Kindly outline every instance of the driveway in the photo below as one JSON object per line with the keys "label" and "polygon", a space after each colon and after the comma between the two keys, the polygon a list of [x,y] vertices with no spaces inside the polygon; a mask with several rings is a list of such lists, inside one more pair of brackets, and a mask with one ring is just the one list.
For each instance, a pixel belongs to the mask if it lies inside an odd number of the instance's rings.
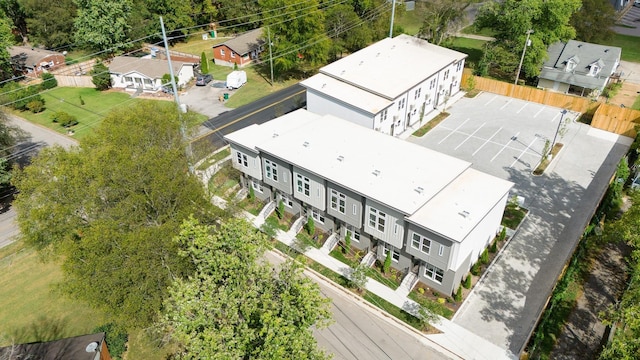
{"label": "driveway", "polygon": [[573,121],[577,114],[567,113],[569,119],[564,136],[558,135],[557,142],[565,144],[563,149],[542,176],[532,176],[532,170],[536,167],[547,139],[553,141],[561,116],[560,109],[489,93],[483,93],[473,99],[463,98],[448,110],[451,115],[422,138],[409,138],[410,141],[470,162],[473,168],[513,182],[512,193],[525,198],[525,206],[530,212],[518,231],[465,301],[453,319],[455,323],[469,330],[516,355],[522,351],[532,330],[563,267],[570,256],[602,195],[619,161],[626,152],[632,140]]}
{"label": "driveway", "polygon": [[181,104],[186,104],[189,110],[195,111],[211,118],[215,117],[231,109],[224,107],[223,96],[223,94],[226,93],[232,96],[234,92],[226,89],[224,81],[218,80],[214,80],[206,86],[192,86],[185,92],[179,94]]}

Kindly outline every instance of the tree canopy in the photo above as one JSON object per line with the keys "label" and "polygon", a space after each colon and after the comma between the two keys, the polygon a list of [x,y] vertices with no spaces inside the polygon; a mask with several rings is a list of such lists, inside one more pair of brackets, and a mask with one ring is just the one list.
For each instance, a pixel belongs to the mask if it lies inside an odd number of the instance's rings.
{"label": "tree canopy", "polygon": [[575,30],[568,21],[581,5],[581,0],[506,0],[499,2],[489,1],[479,10],[475,25],[480,28],[490,28],[494,30],[496,40],[485,53],[492,57],[491,63],[501,69],[503,77],[510,72],[514,78],[519,59],[519,55],[525,45],[528,30],[534,30],[530,37],[531,45],[527,47],[526,54],[522,65],[522,69],[527,77],[535,77],[540,73],[541,67],[547,56],[547,49],[549,45],[559,41],[566,41],[575,37]]}
{"label": "tree canopy", "polygon": [[170,289],[170,296],[165,303],[165,312],[159,326],[179,348],[176,357],[187,359],[326,359],[326,355],[318,348],[310,327],[326,325],[330,317],[327,299],[322,297],[317,284],[302,276],[300,267],[292,262],[285,263],[278,271],[262,259],[266,245],[266,237],[243,220],[235,219],[227,221],[217,229],[202,225],[190,218],[183,225],[177,240],[180,247],[187,249],[180,254],[195,264],[197,269],[194,275],[188,279],[177,279]]}
{"label": "tree canopy", "polygon": [[432,43],[438,45],[442,44],[445,40],[451,36],[450,29],[456,27],[460,21],[464,19],[465,15],[465,9],[471,4],[472,0],[461,1],[439,0],[433,0],[425,3],[424,21],[418,35]]}
{"label": "tree canopy", "polygon": [[138,105],[123,108],[108,115],[92,135],[84,139],[79,146],[68,150],[57,147],[44,149],[22,170],[16,172],[14,183],[20,192],[15,201],[18,222],[24,241],[29,245],[61,257],[63,261],[64,282],[61,287],[72,295],[110,313],[120,325],[128,327],[146,326],[154,320],[171,281],[191,273],[192,267],[188,261],[178,256],[178,245],[171,240],[176,235],[183,220],[193,213],[197,218],[209,219],[214,216],[199,181],[188,173],[180,126],[178,111],[170,104],[145,102]]}
{"label": "tree canopy", "polygon": [[109,1],[111,0],[74,0],[77,7],[77,16],[74,21],[75,39],[81,46],[91,50],[113,52],[118,49],[126,47],[124,43],[127,41],[127,32],[130,26],[128,19],[132,6],[131,0]]}
{"label": "tree canopy", "polygon": [[616,22],[616,12],[609,0],[582,0],[582,5],[578,11],[571,16],[571,25],[576,29],[576,39],[580,41],[598,43],[610,39],[614,33],[612,29]]}
{"label": "tree canopy", "polygon": [[0,80],[10,78],[13,73],[12,67],[10,61],[10,55],[8,51],[8,48],[13,45],[13,36],[11,32],[11,25],[0,9]]}
{"label": "tree canopy", "polygon": [[48,48],[56,48],[69,44],[72,39],[74,19],[77,13],[77,9],[73,0],[42,1],[38,0],[20,0],[26,19],[30,42],[34,44],[43,45]]}

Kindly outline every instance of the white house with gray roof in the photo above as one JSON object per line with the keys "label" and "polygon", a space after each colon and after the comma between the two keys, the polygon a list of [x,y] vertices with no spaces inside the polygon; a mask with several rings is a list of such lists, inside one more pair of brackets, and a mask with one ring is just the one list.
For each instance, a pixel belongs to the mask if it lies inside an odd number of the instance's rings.
{"label": "white house with gray roof", "polygon": [[333,232],[344,238],[347,232],[351,233],[352,246],[375,255],[381,262],[391,252],[392,266],[405,273],[416,273],[421,281],[445,294],[451,294],[497,233],[512,183],[472,169],[469,163],[429,149],[385,135],[330,115],[320,115],[301,109],[260,125],[255,124],[225,136],[231,147],[233,166],[242,173],[242,185],[253,187],[256,197],[267,200],[282,201],[290,214],[314,218],[315,225],[327,232]]}
{"label": "white house with gray roof", "polygon": [[[117,56],[110,61],[107,65],[111,75],[112,87],[135,91],[136,90],[141,90],[145,92],[155,92],[160,90],[163,84],[162,79],[163,76],[170,73],[169,64],[167,60],[121,56]],[[187,84],[194,76],[194,67],[198,64],[175,61],[171,61],[176,82],[179,87]]]}
{"label": "white house with gray roof", "polygon": [[599,95],[609,82],[610,78],[615,72],[619,65],[622,51],[619,47],[595,44],[572,40],[566,43],[560,42],[551,45],[548,50],[548,60],[544,63],[539,77],[538,88],[567,93],[571,92],[582,96],[589,95]]}
{"label": "white house with gray roof", "polygon": [[392,38],[387,38],[321,68],[319,73],[301,82],[307,90],[307,109],[318,114],[331,114],[385,134],[397,135],[403,132],[410,126],[420,122],[424,114],[431,112],[438,106],[443,104],[460,90],[460,83],[466,54],[431,44],[424,40],[404,34]]}

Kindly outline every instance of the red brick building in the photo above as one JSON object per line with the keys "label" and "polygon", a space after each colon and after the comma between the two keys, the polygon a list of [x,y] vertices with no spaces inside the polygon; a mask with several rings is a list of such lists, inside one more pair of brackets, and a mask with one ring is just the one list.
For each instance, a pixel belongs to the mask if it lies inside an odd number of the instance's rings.
{"label": "red brick building", "polygon": [[65,57],[62,53],[26,46],[13,46],[8,49],[11,59],[11,63],[16,71],[23,74],[28,77],[38,78],[41,74],[65,65]]}
{"label": "red brick building", "polygon": [[213,46],[213,58],[215,63],[219,65],[232,66],[236,63],[238,67],[243,67],[258,59],[263,49],[264,41],[262,38],[262,29],[256,29],[244,33],[223,43]]}

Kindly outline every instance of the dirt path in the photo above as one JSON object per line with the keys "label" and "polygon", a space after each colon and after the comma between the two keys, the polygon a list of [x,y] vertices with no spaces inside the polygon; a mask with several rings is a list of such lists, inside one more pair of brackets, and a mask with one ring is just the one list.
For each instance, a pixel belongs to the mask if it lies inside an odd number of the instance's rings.
{"label": "dirt path", "polygon": [[628,81],[624,81],[622,87],[618,92],[609,102],[610,104],[619,105],[623,105],[626,107],[632,107],[637,97],[640,96],[640,84],[633,83]]}
{"label": "dirt path", "polygon": [[549,358],[566,360],[581,359],[597,359],[601,348],[605,327],[599,319],[598,313],[606,309],[608,305],[613,304],[625,287],[625,266],[624,257],[628,252],[628,247],[624,244],[608,244],[594,260],[592,271],[584,285],[582,293],[561,334],[558,339],[556,347]]}

